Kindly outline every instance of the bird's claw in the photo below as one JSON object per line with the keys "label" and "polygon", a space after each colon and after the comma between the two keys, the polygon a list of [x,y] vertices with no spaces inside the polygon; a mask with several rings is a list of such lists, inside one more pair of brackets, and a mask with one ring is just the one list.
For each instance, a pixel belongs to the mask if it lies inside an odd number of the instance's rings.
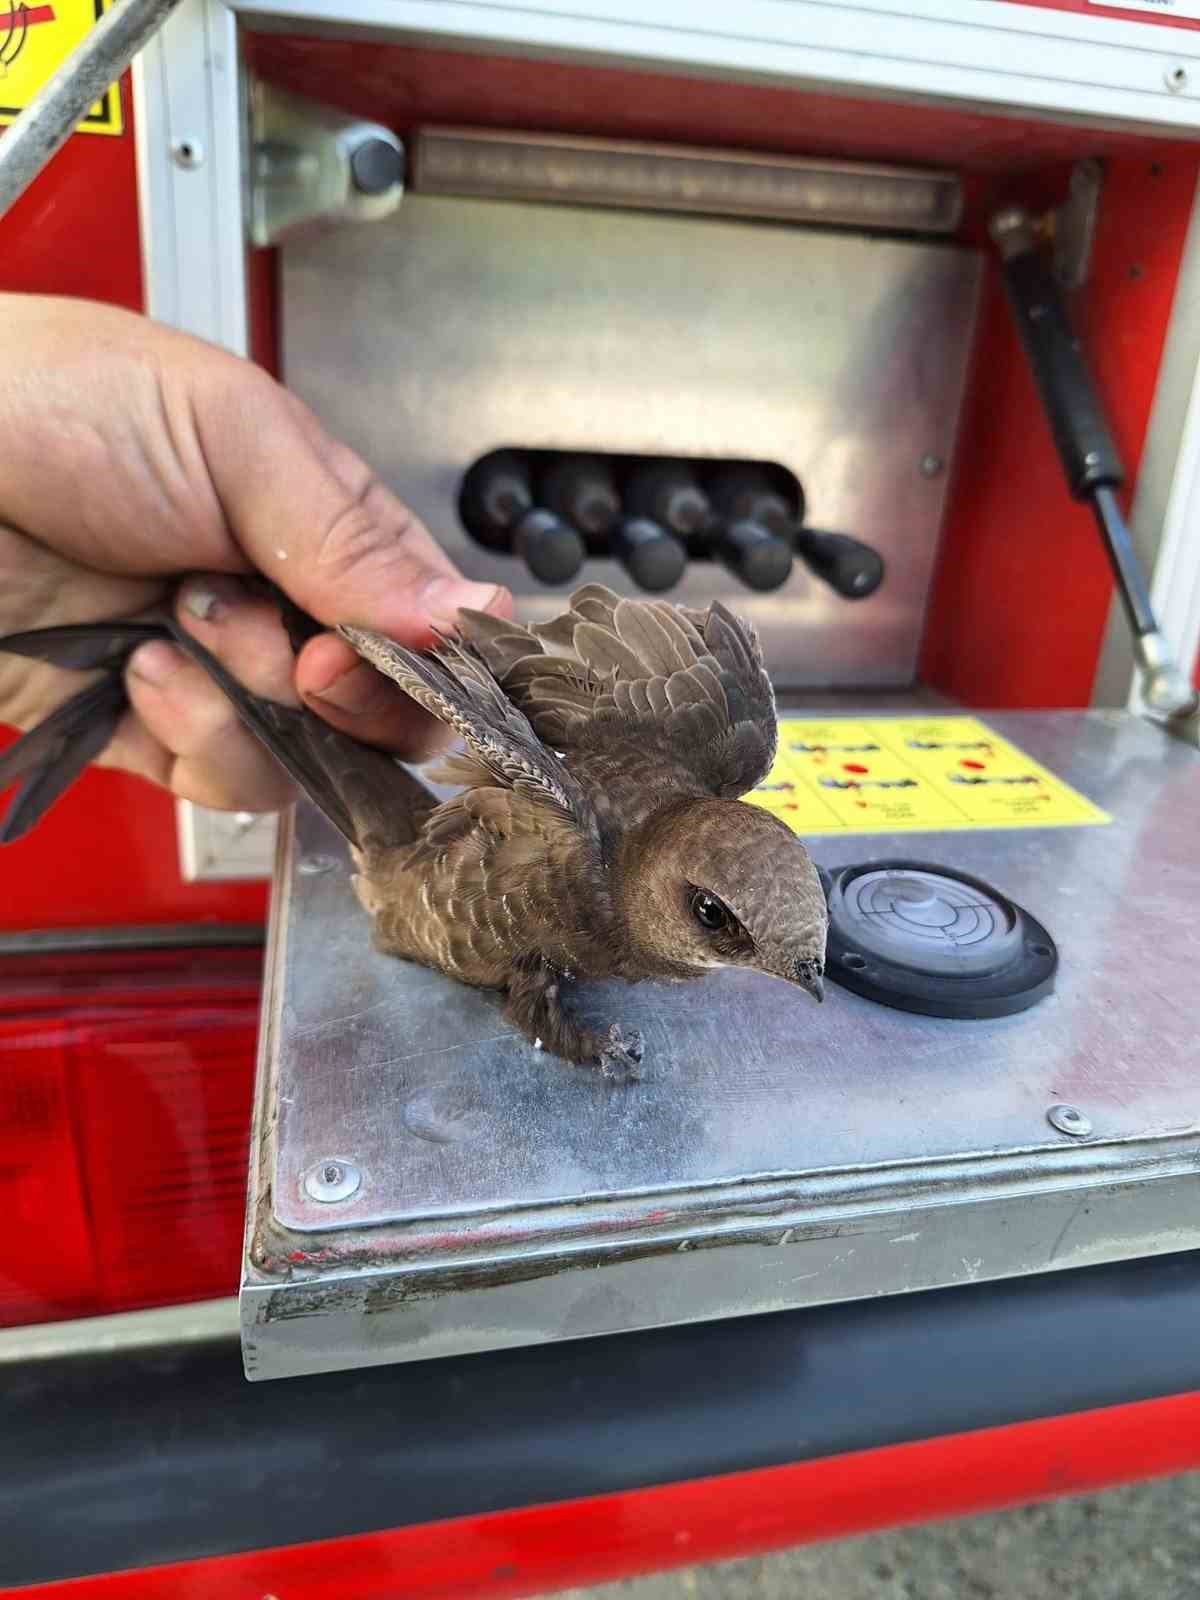
{"label": "bird's claw", "polygon": [[641,1033],[635,1029],[625,1034],[615,1022],[608,1030],[607,1041],[601,1050],[598,1059],[601,1072],[605,1078],[615,1082],[626,1083],[640,1081],[642,1074],[641,1065],[644,1049]]}

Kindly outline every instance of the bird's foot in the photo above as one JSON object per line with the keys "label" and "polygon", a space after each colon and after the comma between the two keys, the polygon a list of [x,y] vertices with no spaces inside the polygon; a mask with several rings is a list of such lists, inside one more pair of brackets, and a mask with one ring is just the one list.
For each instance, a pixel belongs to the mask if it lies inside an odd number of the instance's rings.
{"label": "bird's foot", "polygon": [[597,1059],[602,1075],[610,1081],[621,1083],[638,1082],[642,1076],[642,1062],[644,1050],[642,1035],[638,1030],[622,1031],[618,1024],[613,1023],[603,1041]]}
{"label": "bird's foot", "polygon": [[608,1081],[626,1083],[640,1080],[643,1045],[641,1034],[635,1030],[625,1032],[615,1023],[605,1032],[594,1031],[581,1023],[563,1003],[562,975],[544,961],[534,961],[517,970],[510,981],[505,1015],[516,1024],[535,1049],[542,1049],[572,1063],[597,1066]]}

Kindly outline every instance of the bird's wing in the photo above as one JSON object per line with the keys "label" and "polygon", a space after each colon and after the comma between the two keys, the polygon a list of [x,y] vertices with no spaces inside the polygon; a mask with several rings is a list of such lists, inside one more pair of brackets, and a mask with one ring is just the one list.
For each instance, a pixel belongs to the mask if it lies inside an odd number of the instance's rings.
{"label": "bird's wing", "polygon": [[0,844],[7,844],[25,835],[111,741],[127,703],[122,682],[106,676],[81,691],[0,755],[0,792],[13,782],[20,784],[0,824]]}
{"label": "bird's wing", "polygon": [[732,799],[750,790],[766,776],[774,760],[777,739],[774,695],[755,630],[717,601],[702,612],[655,601],[621,599],[601,585],[588,584],[573,594],[568,611],[548,624],[525,627],[477,612],[461,612],[463,638],[510,701],[523,712],[540,740],[568,756],[609,751],[617,762],[625,751],[644,764],[652,758],[664,780]]}
{"label": "bird's wing", "polygon": [[416,839],[420,821],[437,803],[428,790],[388,755],[335,730],[314,714],[250,694],[216,659],[167,616],[153,622],[109,622],[51,627],[0,638],[0,652],[19,654],[71,670],[106,673],[63,704],[0,755],[0,790],[17,781],[21,783],[0,828],[0,845],[27,833],[110,741],[129,706],[122,672],[133,650],[149,639],[168,639],[198,663],[227,695],[239,716],[298,785],[352,845],[404,845]]}
{"label": "bird's wing", "polygon": [[598,839],[598,824],[589,798],[556,754],[540,740],[524,714],[503,691],[486,663],[451,639],[442,639],[435,655],[421,655],[369,630],[343,625],[338,631],[364,659],[395,682],[420,705],[461,736],[466,746],[466,758],[449,758],[438,775],[474,788],[498,787],[512,792],[522,803],[551,808],[588,839]]}

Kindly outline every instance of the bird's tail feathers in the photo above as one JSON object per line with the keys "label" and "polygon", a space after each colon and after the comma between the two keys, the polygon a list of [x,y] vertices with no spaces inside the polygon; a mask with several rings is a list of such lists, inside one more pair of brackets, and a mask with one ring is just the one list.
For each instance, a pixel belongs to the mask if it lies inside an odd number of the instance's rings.
{"label": "bird's tail feathers", "polygon": [[[226,694],[241,720],[352,846],[402,846],[415,840],[421,819],[436,803],[436,797],[389,755],[341,733],[310,712],[253,695],[209,652],[166,615],[158,619],[58,626],[0,637],[0,652],[18,654],[69,670],[102,671],[105,675],[76,694],[0,754],[0,792],[15,782],[20,784],[0,827],[0,845],[24,836],[111,741],[129,704],[122,673],[134,649],[151,639],[167,639],[195,661]],[[295,650],[320,627],[288,601],[283,621]]]}

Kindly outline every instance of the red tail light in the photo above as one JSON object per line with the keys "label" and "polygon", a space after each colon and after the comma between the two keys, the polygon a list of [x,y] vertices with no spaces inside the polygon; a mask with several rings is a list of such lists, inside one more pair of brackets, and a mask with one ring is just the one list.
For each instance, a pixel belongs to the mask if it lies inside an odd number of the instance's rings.
{"label": "red tail light", "polygon": [[259,949],[162,951],[10,958],[0,964],[0,1186],[6,1225],[0,1233],[0,1326],[45,1321],[232,1294],[238,1280],[261,966]]}

